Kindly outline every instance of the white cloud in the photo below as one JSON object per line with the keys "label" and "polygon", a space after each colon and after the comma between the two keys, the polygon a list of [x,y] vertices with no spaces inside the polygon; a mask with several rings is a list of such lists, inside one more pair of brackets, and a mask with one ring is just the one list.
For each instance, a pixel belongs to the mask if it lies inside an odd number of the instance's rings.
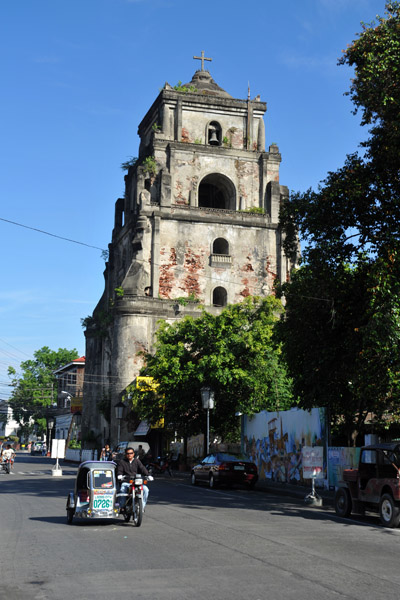
{"label": "white cloud", "polygon": [[323,70],[332,69],[337,67],[337,56],[316,56],[293,54],[285,54],[280,57],[281,62],[288,67],[293,68],[299,68],[313,70]]}

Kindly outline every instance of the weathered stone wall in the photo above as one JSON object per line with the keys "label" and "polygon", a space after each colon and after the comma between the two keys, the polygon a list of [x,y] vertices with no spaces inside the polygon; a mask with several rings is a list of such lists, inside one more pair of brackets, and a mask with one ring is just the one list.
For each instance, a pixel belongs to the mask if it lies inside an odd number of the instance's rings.
{"label": "weathered stone wall", "polygon": [[[265,131],[263,117],[267,105],[257,99],[252,101],[233,99],[213,81],[207,72],[197,71],[192,81],[201,88],[195,93],[180,93],[166,84],[140,124],[138,131],[141,139],[138,162],[130,168],[125,178],[125,197],[116,201],[114,226],[105,273],[105,292],[94,314],[98,321],[103,319],[103,329],[88,327],[87,334],[86,369],[92,380],[85,389],[84,427],[103,433],[104,423],[98,415],[97,404],[102,394],[109,392],[113,406],[120,401],[127,387],[137,376],[142,365],[141,351],[151,351],[160,318],[172,322],[187,314],[198,316],[201,310],[193,301],[183,308],[175,299],[196,298],[212,313],[217,314],[226,303],[235,303],[250,295],[267,295],[273,293],[274,279],[288,280],[291,266],[283,254],[279,217],[280,204],[287,191],[279,182],[280,152],[274,143],[265,151]],[[111,436],[116,441],[118,426],[112,410]],[[148,158],[155,161],[155,172],[150,172],[146,165]],[[122,423],[121,440],[129,433],[126,424]],[[218,138],[211,141],[213,130]]]}
{"label": "weathered stone wall", "polygon": [[[206,305],[212,304],[212,291],[217,286],[223,286],[228,291],[228,303],[238,302],[248,295],[263,295],[272,293],[274,280],[277,274],[276,253],[276,230],[263,227],[246,227],[245,232],[242,225],[210,223],[196,223],[196,227],[189,221],[178,221],[163,221],[160,233],[160,265],[159,294],[161,298],[174,298],[193,295]],[[229,244],[229,254],[226,261],[221,256],[221,262],[212,265],[213,243],[218,238],[224,238]]]}

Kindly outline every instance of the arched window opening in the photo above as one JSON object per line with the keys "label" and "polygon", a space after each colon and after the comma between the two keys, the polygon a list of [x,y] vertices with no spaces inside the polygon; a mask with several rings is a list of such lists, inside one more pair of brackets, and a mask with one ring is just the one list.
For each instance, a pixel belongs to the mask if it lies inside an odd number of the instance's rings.
{"label": "arched window opening", "polygon": [[209,184],[204,184],[200,186],[199,202],[199,206],[211,208],[220,208],[222,209],[226,208],[224,195],[215,185]]}
{"label": "arched window opening", "polygon": [[219,307],[226,306],[227,304],[227,292],[224,288],[219,286],[214,289],[213,294],[213,306]]}
{"label": "arched window opening", "polygon": [[119,229],[123,227],[125,223],[125,219],[124,208],[125,201],[123,198],[119,198],[116,202],[115,207],[115,227]]}
{"label": "arched window opening", "polygon": [[221,145],[222,133],[221,127],[218,122],[214,121],[212,121],[208,126],[207,136],[208,144],[210,145],[219,146]]}
{"label": "arched window opening", "polygon": [[199,207],[207,208],[231,210],[236,210],[236,192],[235,187],[229,179],[223,175],[216,173],[205,176],[200,183],[198,191],[198,203]]}
{"label": "arched window opening", "polygon": [[213,245],[213,254],[225,255],[229,255],[229,243],[223,238],[218,238],[214,240]]}

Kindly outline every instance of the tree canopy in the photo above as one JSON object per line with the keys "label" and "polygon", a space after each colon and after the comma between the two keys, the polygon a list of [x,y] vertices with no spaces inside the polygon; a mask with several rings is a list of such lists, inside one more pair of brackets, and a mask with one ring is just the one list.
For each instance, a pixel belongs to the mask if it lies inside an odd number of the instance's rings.
{"label": "tree canopy", "polygon": [[290,371],[295,383],[295,390],[304,406],[323,404],[330,406],[333,416],[346,420],[347,430],[362,428],[368,412],[373,412],[378,420],[385,412],[398,410],[400,370],[399,344],[400,340],[400,186],[399,174],[400,120],[400,2],[387,2],[385,17],[377,17],[377,23],[363,25],[363,31],[345,50],[339,62],[355,68],[349,94],[357,111],[362,111],[362,125],[369,127],[369,137],[361,145],[363,151],[347,156],[343,168],[330,173],[317,190],[292,194],[281,210],[281,221],[286,235],[285,250],[290,255],[294,252],[298,233],[305,243],[301,267],[292,277],[292,283],[282,285],[279,292],[286,297],[287,319],[279,326]]}
{"label": "tree canopy", "polygon": [[241,303],[229,306],[216,316],[204,311],[199,318],[186,317],[172,324],[162,322],[156,336],[155,353],[144,353],[145,364],[140,374],[154,378],[158,384],[157,391],[136,391],[134,395],[134,406],[141,416],[154,424],[163,418],[166,424],[184,436],[197,434],[204,431],[205,412],[201,404],[200,388],[206,384],[215,391],[215,408],[212,412],[211,423],[212,431],[226,439],[232,438],[232,432],[238,433],[239,420],[235,413],[253,414],[265,409],[286,409],[293,401],[291,384],[282,361],[280,348],[273,342],[273,328],[282,310],[282,304],[274,297],[262,299],[249,297]]}
{"label": "tree canopy", "polygon": [[13,417],[19,424],[23,433],[29,433],[32,421],[37,422],[44,430],[45,426],[45,408],[57,402],[57,381],[54,375],[54,371],[78,358],[78,353],[76,349],[70,350],[60,347],[56,352],[45,346],[34,352],[34,359],[23,361],[20,366],[20,374],[12,367],[7,368],[13,389],[9,404],[13,411]]}

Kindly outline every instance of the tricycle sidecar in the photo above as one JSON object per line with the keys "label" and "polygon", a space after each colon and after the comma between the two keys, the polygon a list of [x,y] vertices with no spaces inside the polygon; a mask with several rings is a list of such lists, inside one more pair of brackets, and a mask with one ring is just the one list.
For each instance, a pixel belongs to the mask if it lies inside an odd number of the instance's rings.
{"label": "tricycle sidecar", "polygon": [[100,461],[87,461],[80,464],[77,473],[74,491],[68,494],[66,506],[67,514],[67,522],[71,524],[74,517],[87,518],[91,519],[96,518],[106,519],[107,518],[116,518],[118,515],[118,507],[116,507],[116,465],[114,462]]}

